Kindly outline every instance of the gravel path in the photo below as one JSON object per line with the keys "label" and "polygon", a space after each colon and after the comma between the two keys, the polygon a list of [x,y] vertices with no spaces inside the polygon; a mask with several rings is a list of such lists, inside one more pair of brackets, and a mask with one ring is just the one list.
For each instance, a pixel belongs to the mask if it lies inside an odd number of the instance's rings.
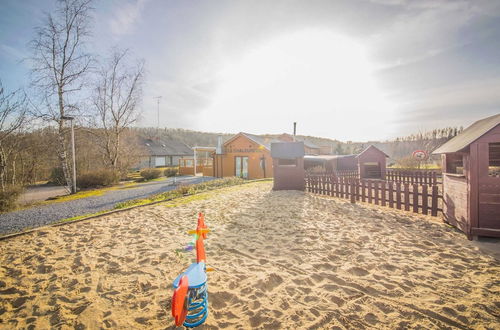
{"label": "gravel path", "polygon": [[[140,184],[132,187],[124,187],[123,189],[111,190],[103,194],[105,195],[84,198],[66,202],[55,203],[3,214],[0,214],[0,234],[4,234],[18,231],[29,228],[44,226],[62,219],[113,209],[117,203],[133,199],[142,198],[155,194],[171,190],[177,188],[172,179],[165,180]],[[175,182],[193,184],[215,179],[211,177],[194,177],[177,177]]]}

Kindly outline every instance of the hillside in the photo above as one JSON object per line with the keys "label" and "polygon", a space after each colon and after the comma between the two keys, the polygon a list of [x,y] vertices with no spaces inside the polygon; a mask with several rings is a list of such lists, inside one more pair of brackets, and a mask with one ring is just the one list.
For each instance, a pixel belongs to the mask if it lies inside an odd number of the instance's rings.
{"label": "hillside", "polygon": [[[367,147],[372,144],[383,151],[388,154],[390,158],[389,163],[411,156],[412,152],[416,150],[425,150],[430,153],[445,142],[460,133],[464,128],[448,127],[449,128],[438,129],[422,133],[413,134],[387,141],[346,142],[320,137],[297,135],[299,139],[308,141],[318,146],[327,147],[331,150],[331,154],[353,154],[358,153]],[[163,128],[159,129],[153,128],[135,128],[134,130],[139,134],[151,138],[159,136],[160,138],[165,137],[176,139],[190,146],[216,146],[217,142],[218,136],[222,136],[222,140],[226,141],[233,136],[233,134],[223,133],[205,132],[176,128]],[[276,138],[280,134],[267,134],[263,137]]]}

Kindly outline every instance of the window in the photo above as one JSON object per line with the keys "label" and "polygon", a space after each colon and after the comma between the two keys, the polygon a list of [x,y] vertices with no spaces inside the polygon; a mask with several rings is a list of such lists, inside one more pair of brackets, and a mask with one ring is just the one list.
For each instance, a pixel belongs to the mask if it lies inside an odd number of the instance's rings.
{"label": "window", "polygon": [[488,171],[488,175],[492,177],[500,177],[500,142],[496,142],[498,143],[489,143],[489,156]]}
{"label": "window", "polygon": [[459,174],[463,175],[464,174],[463,163],[463,156],[460,154],[453,153],[455,154],[447,154],[445,155],[446,159],[446,173],[455,174]]}
{"label": "window", "polygon": [[297,166],[297,162],[296,159],[285,159],[279,158],[278,161],[278,165],[281,166]]}

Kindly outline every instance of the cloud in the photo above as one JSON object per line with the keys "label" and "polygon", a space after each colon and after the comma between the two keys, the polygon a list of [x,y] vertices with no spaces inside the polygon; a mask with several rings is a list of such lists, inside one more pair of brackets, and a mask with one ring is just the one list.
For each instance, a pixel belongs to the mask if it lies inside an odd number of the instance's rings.
{"label": "cloud", "polygon": [[116,11],[115,16],[111,19],[109,23],[112,34],[116,37],[130,33],[133,30],[134,26],[139,19],[144,8],[146,3],[150,0],[134,0],[131,2],[119,2],[118,5],[119,7]]}

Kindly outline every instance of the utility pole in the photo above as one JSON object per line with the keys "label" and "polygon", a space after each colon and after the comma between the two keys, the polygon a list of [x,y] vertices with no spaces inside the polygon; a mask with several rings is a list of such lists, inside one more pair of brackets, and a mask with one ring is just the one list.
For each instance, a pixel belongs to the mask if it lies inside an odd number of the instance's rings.
{"label": "utility pole", "polygon": [[160,122],[159,124],[160,118],[160,114],[159,110],[160,100],[162,97],[163,96],[158,96],[153,98],[157,99],[157,137],[159,140],[159,130]]}

